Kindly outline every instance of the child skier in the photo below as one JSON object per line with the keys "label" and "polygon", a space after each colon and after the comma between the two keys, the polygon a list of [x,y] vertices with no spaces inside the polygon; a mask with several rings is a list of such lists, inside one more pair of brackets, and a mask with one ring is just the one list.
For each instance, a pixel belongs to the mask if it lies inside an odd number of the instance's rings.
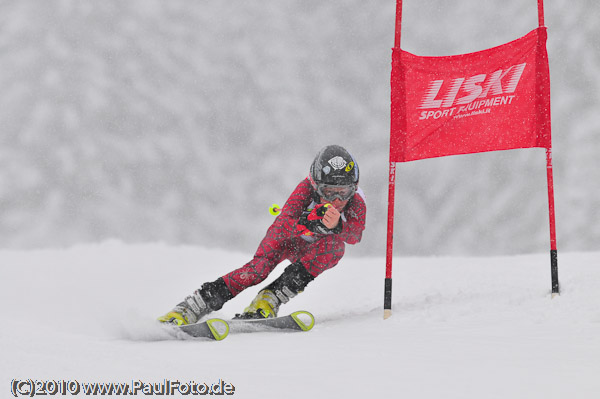
{"label": "child skier", "polygon": [[265,280],[278,264],[287,258],[292,262],[276,280],[261,290],[244,312],[236,317],[247,319],[276,317],[279,307],[304,290],[308,283],[324,271],[337,265],[344,254],[345,243],[355,244],[360,241],[365,227],[366,207],[364,195],[359,186],[359,168],[352,155],[341,146],[331,144],[320,151],[312,163],[309,176],[298,185],[286,202],[280,214],[267,231],[252,260],[242,267],[211,282],[204,283],[201,288],[186,298],[165,315],[160,317],[158,321],[180,325],[195,323],[211,312],[221,309],[224,304],[244,290]]}

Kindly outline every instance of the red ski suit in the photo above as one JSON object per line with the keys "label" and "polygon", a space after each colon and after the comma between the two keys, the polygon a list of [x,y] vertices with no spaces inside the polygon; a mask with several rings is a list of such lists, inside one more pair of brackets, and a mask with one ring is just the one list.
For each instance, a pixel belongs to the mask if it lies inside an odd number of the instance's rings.
{"label": "red ski suit", "polygon": [[307,177],[296,188],[290,196],[284,206],[281,213],[267,231],[252,260],[240,268],[222,277],[234,297],[247,288],[265,280],[278,264],[287,259],[293,263],[300,262],[312,276],[316,277],[324,271],[335,266],[344,255],[345,243],[354,244],[360,242],[365,225],[366,211],[365,201],[360,190],[349,201],[342,213],[341,221],[343,225],[342,231],[338,234],[315,235],[310,237],[303,237],[296,227],[298,220],[304,211],[314,202],[316,193]]}

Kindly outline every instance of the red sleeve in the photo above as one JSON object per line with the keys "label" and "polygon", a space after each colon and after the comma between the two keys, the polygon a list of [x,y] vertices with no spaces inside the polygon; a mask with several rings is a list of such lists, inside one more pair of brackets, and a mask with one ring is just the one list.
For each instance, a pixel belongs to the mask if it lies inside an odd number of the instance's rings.
{"label": "red sleeve", "polygon": [[[276,219],[271,227],[278,231],[278,234],[293,235],[297,232],[296,227],[297,222],[303,212],[313,201],[313,195],[314,191],[308,178],[299,183],[286,202],[282,209],[281,213]],[[360,242],[365,225],[366,213],[366,204],[361,194],[356,193],[350,204],[343,212],[345,219],[342,232],[339,234],[343,241],[349,244],[355,244]]]}
{"label": "red sleeve", "polygon": [[355,244],[361,241],[362,233],[365,228],[366,220],[366,204],[363,197],[358,193],[356,193],[351,203],[344,211],[344,215],[346,219],[343,225],[343,229],[340,235],[343,240],[344,241],[349,244]]}
{"label": "red sleeve", "polygon": [[276,227],[283,227],[290,232],[294,232],[295,230],[296,223],[300,217],[304,209],[308,207],[312,201],[313,190],[308,177],[301,182],[297,186],[288,199],[283,207],[280,215],[276,219],[272,225]]}

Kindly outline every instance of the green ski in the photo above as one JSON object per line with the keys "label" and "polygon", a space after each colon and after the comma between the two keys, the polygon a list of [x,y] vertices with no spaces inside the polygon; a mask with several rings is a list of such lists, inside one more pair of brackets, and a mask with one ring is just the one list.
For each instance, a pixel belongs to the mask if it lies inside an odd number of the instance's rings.
{"label": "green ski", "polygon": [[304,311],[297,311],[288,315],[273,318],[257,319],[234,319],[229,321],[232,332],[247,332],[270,331],[282,330],[293,331],[308,331],[312,329],[315,323],[314,317],[310,312]]}
{"label": "green ski", "polygon": [[225,339],[229,333],[229,324],[224,320],[216,318],[212,318],[205,321],[193,324],[178,326],[177,329],[192,337],[207,338],[219,341]]}

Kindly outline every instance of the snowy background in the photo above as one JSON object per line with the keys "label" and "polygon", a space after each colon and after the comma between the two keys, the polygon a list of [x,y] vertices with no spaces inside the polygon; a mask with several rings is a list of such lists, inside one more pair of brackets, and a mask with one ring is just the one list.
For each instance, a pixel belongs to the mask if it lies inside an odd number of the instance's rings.
{"label": "snowy background", "polygon": [[[36,0],[0,1],[0,247],[15,249],[53,248],[118,239],[129,243],[160,242],[198,245],[252,252],[271,220],[266,208],[273,202],[281,203],[304,176],[318,148],[331,143],[340,143],[353,151],[361,167],[361,185],[368,196],[368,224],[363,244],[351,249],[353,255],[382,255],[385,245],[389,127],[389,79],[394,30],[395,4],[394,0],[280,1]],[[396,250],[403,255],[490,255],[547,252],[549,244],[544,151],[540,148],[418,161],[399,165],[396,205]],[[552,87],[554,161],[559,251],[599,250],[600,154],[600,74],[600,4],[592,0],[547,2],[546,7]],[[404,7],[402,47],[420,55],[444,55],[480,50],[518,38],[538,26],[535,0],[406,1]]]}

